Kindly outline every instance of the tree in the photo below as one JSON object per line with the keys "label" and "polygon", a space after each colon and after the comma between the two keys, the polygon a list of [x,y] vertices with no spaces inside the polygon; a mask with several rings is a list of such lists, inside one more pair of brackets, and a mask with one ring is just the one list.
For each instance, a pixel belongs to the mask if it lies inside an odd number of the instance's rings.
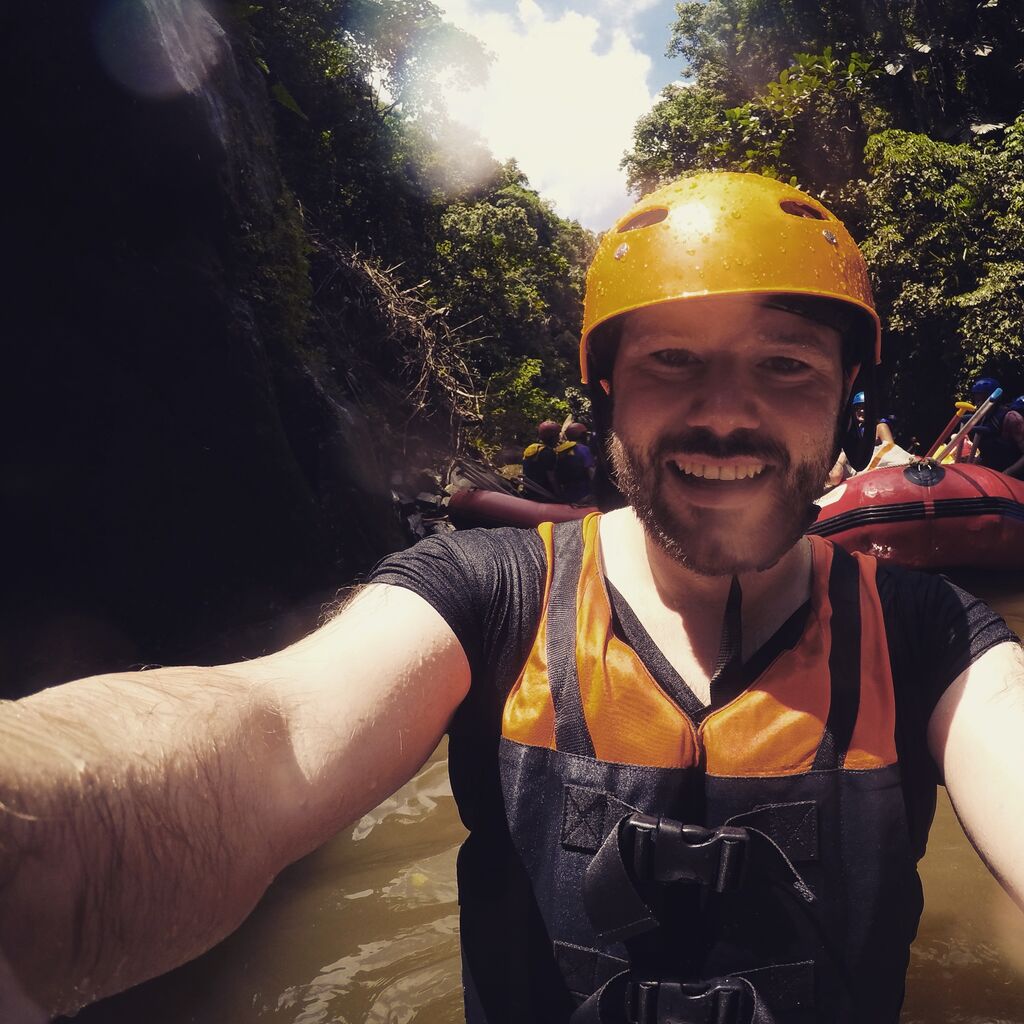
{"label": "tree", "polygon": [[1022,384],[1014,365],[1021,355],[1021,317],[1015,297],[1021,287],[1020,196],[1024,176],[1018,115],[1024,103],[1024,10],[1003,0],[964,5],[953,0],[864,0],[851,4],[797,0],[711,0],[681,4],[668,51],[687,60],[686,81],[669,87],[635,129],[633,150],[623,159],[631,186],[640,192],[696,169],[751,170],[792,182],[825,200],[864,244],[887,337],[885,352],[893,399],[908,426],[921,435],[937,429],[968,376],[983,369],[1002,375],[1012,389]]}
{"label": "tree", "polygon": [[876,295],[887,326],[886,355],[894,396],[907,417],[940,425],[954,395],[965,395],[971,378],[983,373],[996,375],[1013,395],[1024,389],[1024,314],[1018,297],[1024,293],[1024,173],[1024,115],[1011,126],[1001,147],[943,143],[918,133],[891,131],[872,137],[866,153],[871,178],[855,186],[865,213],[867,233],[863,247],[876,282]]}

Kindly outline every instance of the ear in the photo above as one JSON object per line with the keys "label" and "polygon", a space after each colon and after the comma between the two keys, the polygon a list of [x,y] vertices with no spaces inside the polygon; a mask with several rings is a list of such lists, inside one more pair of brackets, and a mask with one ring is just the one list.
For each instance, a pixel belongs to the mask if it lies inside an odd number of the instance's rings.
{"label": "ear", "polygon": [[604,379],[600,379],[599,383],[602,389],[606,395],[611,395],[611,381]]}

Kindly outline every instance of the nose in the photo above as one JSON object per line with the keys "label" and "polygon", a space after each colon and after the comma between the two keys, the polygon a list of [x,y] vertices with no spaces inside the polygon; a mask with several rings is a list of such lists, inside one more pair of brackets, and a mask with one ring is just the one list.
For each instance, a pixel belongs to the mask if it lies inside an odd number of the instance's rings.
{"label": "nose", "polygon": [[701,427],[721,436],[726,436],[739,429],[755,430],[762,425],[757,393],[753,386],[729,359],[707,367],[700,391],[692,400],[687,415],[688,424],[693,427]]}

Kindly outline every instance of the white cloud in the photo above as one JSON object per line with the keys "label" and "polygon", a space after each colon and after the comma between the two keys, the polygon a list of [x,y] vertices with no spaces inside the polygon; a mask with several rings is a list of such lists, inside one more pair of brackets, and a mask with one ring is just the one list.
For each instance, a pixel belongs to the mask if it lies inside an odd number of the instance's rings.
{"label": "white cloud", "polygon": [[599,0],[599,5],[602,12],[627,25],[631,24],[636,16],[657,6],[662,0]]}
{"label": "white cloud", "polygon": [[[480,39],[494,57],[486,84],[466,90],[449,85],[444,96],[450,116],[476,130],[499,160],[515,157],[535,188],[551,201],[561,215],[578,219],[592,229],[603,230],[630,205],[620,164],[623,152],[631,146],[633,124],[654,102],[647,83],[652,61],[635,46],[628,29],[627,4],[619,0],[604,0],[603,6],[617,9],[625,21],[608,14],[604,20],[569,9],[549,19],[534,0],[519,0],[514,14],[485,10],[479,0],[440,0],[448,20]],[[650,4],[647,0],[631,4],[630,15]]]}

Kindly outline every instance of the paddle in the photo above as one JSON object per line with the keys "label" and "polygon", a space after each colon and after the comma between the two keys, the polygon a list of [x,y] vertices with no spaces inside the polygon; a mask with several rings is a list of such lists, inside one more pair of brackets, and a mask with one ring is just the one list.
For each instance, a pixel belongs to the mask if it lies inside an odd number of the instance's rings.
{"label": "paddle", "polygon": [[932,457],[937,462],[941,462],[950,451],[954,450],[962,437],[966,437],[971,429],[985,416],[996,400],[1002,396],[1002,388],[997,388],[977,409],[968,421],[957,432],[943,448]]}
{"label": "paddle", "polygon": [[955,405],[956,411],[950,420],[942,430],[936,439],[927,451],[925,458],[932,458],[934,454],[955,429],[966,413],[972,413],[976,411],[976,407],[972,403],[966,402],[957,402]]}

